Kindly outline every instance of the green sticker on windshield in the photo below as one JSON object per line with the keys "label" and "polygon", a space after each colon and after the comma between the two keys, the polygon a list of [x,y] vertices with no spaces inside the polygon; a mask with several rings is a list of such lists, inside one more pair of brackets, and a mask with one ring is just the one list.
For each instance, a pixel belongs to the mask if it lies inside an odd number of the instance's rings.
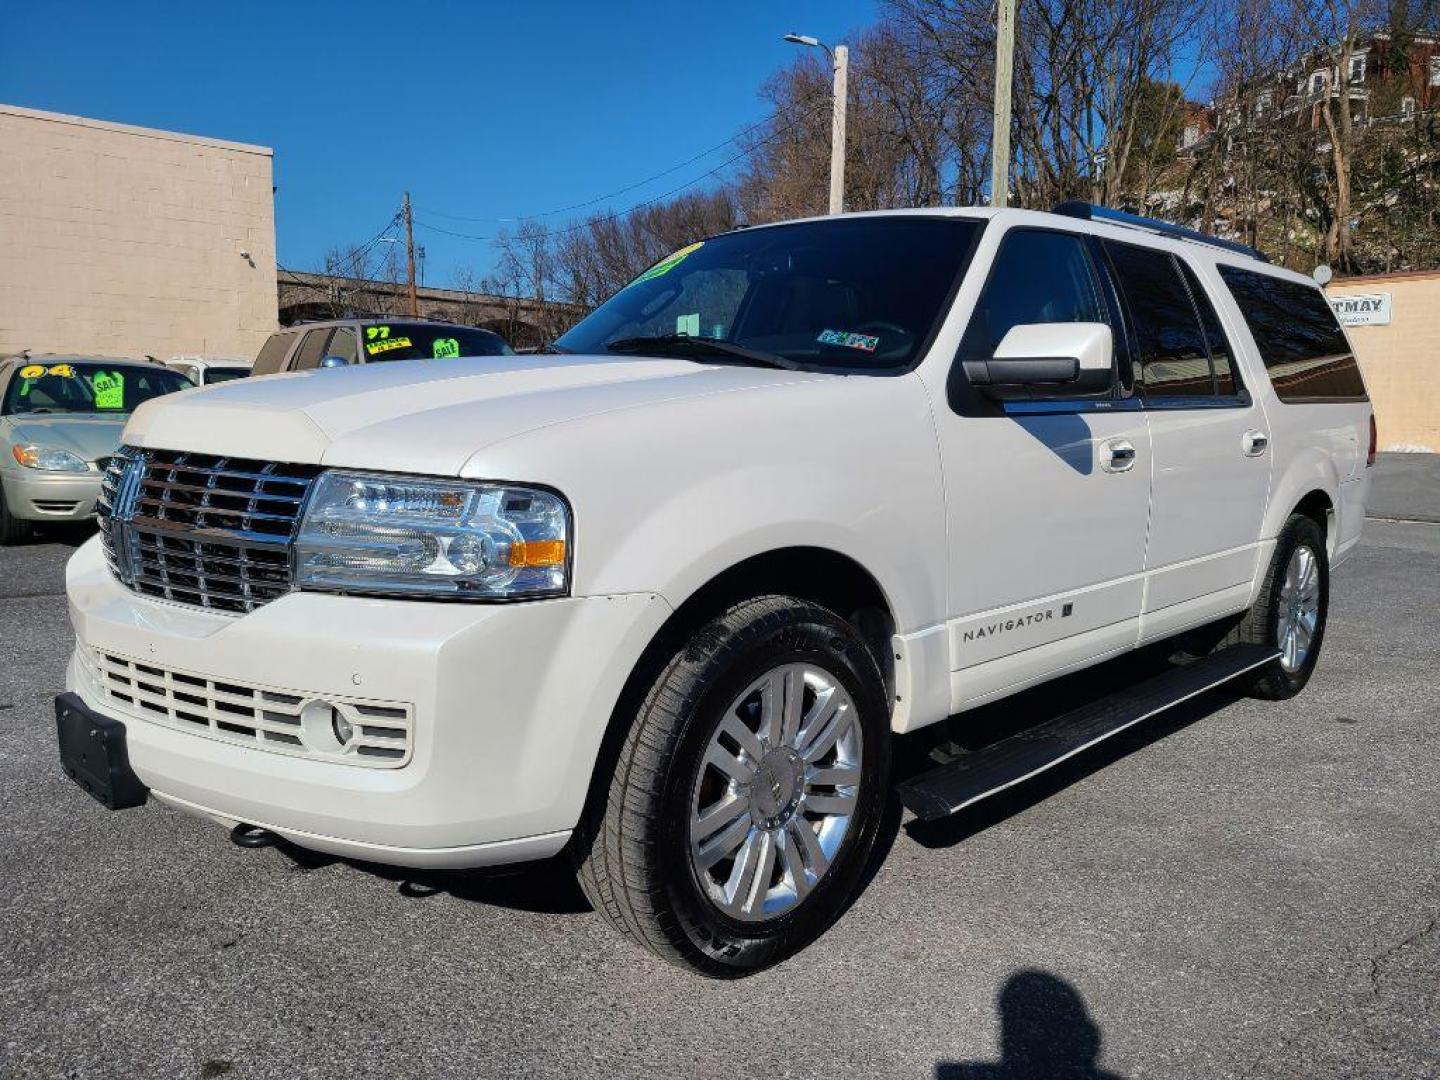
{"label": "green sticker on windshield", "polygon": [[456,338],[438,338],[433,341],[432,352],[434,358],[450,358],[460,356],[460,347]]}
{"label": "green sticker on windshield", "polygon": [[632,281],[631,285],[638,284],[661,276],[671,271],[692,253],[702,247],[704,242],[700,241],[683,248],[664,258]]}
{"label": "green sticker on windshield", "polygon": [[124,375],[118,371],[102,371],[95,374],[91,381],[94,392],[96,408],[102,410],[124,410]]}

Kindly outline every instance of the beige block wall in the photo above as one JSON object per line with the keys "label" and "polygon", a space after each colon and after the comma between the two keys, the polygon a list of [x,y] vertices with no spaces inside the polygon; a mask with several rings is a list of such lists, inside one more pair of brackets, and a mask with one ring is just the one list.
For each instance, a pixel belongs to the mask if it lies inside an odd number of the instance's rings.
{"label": "beige block wall", "polygon": [[278,322],[271,149],[0,105],[0,355],[21,350],[125,356],[199,354],[253,357]]}
{"label": "beige block wall", "polygon": [[1383,326],[1354,326],[1345,328],[1359,359],[1375,409],[1380,450],[1404,449],[1440,452],[1440,271],[1347,278],[1334,280],[1324,291],[1332,296],[1389,292],[1392,298],[1391,324]]}

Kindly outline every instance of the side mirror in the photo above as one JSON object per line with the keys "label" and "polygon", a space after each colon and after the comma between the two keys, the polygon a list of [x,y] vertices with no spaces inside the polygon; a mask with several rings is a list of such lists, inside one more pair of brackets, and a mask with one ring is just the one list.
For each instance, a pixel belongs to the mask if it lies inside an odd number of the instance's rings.
{"label": "side mirror", "polygon": [[964,367],[971,383],[992,396],[1003,398],[1017,396],[1015,391],[1023,389],[1036,391],[1032,396],[1069,398],[1088,397],[1108,391],[1113,383],[1113,336],[1110,327],[1101,323],[1069,322],[1019,325],[1011,327],[989,360],[967,360]]}
{"label": "side mirror", "polygon": [[328,369],[339,368],[349,366],[349,361],[342,357],[334,355],[328,355],[323,358],[319,366],[322,369]]}

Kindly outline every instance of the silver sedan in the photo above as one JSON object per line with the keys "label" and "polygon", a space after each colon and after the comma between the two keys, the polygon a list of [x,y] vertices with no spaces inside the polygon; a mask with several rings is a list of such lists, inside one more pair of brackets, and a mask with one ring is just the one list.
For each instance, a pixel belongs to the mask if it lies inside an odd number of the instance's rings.
{"label": "silver sedan", "polygon": [[152,363],[72,356],[0,360],[0,546],[25,539],[35,522],[74,522],[92,517],[106,462],[119,446],[124,426],[134,408],[145,400],[191,386],[179,373]]}

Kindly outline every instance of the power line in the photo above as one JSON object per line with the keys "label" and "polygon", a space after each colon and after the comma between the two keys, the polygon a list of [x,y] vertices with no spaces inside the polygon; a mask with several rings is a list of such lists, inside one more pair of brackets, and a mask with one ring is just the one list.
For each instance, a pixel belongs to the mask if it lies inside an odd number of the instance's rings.
{"label": "power line", "polygon": [[679,171],[707,157],[780,118],[787,110],[781,109],[714,146],[665,170],[604,195],[567,206],[528,215],[505,217],[481,217],[457,215],[419,207],[414,207],[419,212],[451,220],[484,223],[505,223],[530,220],[567,214],[614,199]]}
{"label": "power line", "polygon": [[[767,136],[752,147],[728,159],[712,169],[670,190],[621,210],[615,211],[552,231],[550,235],[562,235],[588,228],[597,223],[613,220],[664,200],[694,185],[719,173],[736,162],[748,156],[754,149],[769,143],[793,130],[803,121],[803,115]],[[478,235],[449,230],[425,222],[417,218],[415,224],[434,232],[457,238],[478,241],[493,241],[499,239],[498,235]]]}

